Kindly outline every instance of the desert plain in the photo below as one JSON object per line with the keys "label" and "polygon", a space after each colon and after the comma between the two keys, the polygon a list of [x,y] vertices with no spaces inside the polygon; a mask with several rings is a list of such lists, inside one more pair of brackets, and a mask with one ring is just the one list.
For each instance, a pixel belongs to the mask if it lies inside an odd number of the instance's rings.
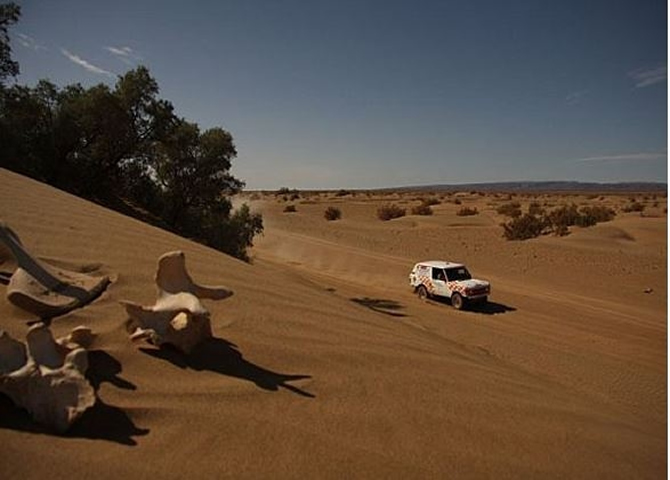
{"label": "desert plain", "polygon": [[[34,425],[27,414],[0,395],[0,478],[457,478],[654,479],[667,477],[667,193],[510,193],[389,191],[371,192],[308,192],[291,199],[271,192],[247,193],[234,200],[262,213],[266,232],[255,240],[248,263],[5,170],[0,170],[0,219],[12,227],[32,254],[88,272],[109,275],[114,281],[98,300],[50,322],[57,337],[80,325],[89,326],[97,336],[89,354],[89,374],[99,401],[63,436]],[[214,338],[189,356],[129,340],[121,299],[151,304],[157,291],[153,279],[160,254],[183,250],[190,273],[201,283],[228,286],[235,294],[222,302],[204,301],[210,311]],[[618,212],[614,220],[587,228],[572,227],[568,236],[547,235],[524,241],[504,240],[498,206],[516,200],[525,209],[533,201],[549,209],[565,204],[608,206]],[[433,259],[465,262],[474,277],[492,282],[489,305],[457,312],[448,302],[417,299],[407,280],[414,262]],[[9,303],[0,283],[0,328],[22,340],[32,316]],[[390,202],[407,209],[407,216],[387,221],[377,219],[377,208]],[[411,215],[411,209],[427,197],[436,198],[432,216]],[[342,217],[332,222],[323,218],[326,207],[340,208]],[[646,206],[643,212],[625,212],[632,199]],[[457,216],[463,206],[477,208],[478,215]]]}

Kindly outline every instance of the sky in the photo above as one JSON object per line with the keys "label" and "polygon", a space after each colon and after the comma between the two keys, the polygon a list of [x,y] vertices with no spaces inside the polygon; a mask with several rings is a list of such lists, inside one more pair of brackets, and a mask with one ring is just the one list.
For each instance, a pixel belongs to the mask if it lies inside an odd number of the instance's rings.
{"label": "sky", "polygon": [[238,152],[231,171],[251,189],[362,189],[398,186],[513,181],[573,180],[594,182],[667,181],[667,4],[665,0],[486,0],[437,1],[315,0],[157,1],[17,0],[23,11],[20,21],[10,29],[12,56],[21,65],[17,83],[32,85],[44,77],[61,86],[73,83],[114,85],[118,76],[140,65],[147,66],[160,85],[160,96],[173,104],[177,114],[205,129],[220,126],[232,133]]}

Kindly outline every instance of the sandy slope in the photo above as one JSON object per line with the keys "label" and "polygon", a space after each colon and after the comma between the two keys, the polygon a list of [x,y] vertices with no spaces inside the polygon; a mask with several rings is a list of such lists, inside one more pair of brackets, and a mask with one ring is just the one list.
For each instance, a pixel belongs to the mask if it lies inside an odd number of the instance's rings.
{"label": "sandy slope", "polygon": [[[565,239],[542,239],[521,245],[500,241],[495,213],[464,219],[451,216],[452,205],[440,205],[434,218],[408,217],[384,224],[373,218],[374,205],[350,200],[342,204],[344,220],[330,223],[322,219],[324,204],[299,205],[296,216],[281,214],[281,205],[268,201],[254,204],[264,211],[267,226],[250,265],[0,169],[0,218],[9,223],[33,253],[82,265],[100,263],[99,269],[118,276],[111,288],[93,304],[52,322],[57,334],[84,323],[100,334],[90,358],[100,401],[64,438],[36,430],[19,411],[0,398],[1,478],[120,477],[283,478],[658,478],[666,475],[666,264],[665,219],[625,218],[607,225],[635,236],[635,245],[612,245],[617,236],[601,249],[585,231]],[[224,302],[208,302],[216,338],[192,359],[131,344],[127,339],[119,299],[153,302],[155,262],[160,254],[175,249],[186,251],[188,268],[199,282],[228,285],[236,294]],[[440,302],[421,303],[407,291],[406,276],[413,260],[448,255],[468,261],[474,272],[494,281],[493,306],[486,312],[457,312]],[[21,337],[29,317],[6,302],[0,296],[0,326]],[[634,295],[626,295],[621,281],[636,281]],[[652,294],[639,293],[639,288],[655,288]]]}

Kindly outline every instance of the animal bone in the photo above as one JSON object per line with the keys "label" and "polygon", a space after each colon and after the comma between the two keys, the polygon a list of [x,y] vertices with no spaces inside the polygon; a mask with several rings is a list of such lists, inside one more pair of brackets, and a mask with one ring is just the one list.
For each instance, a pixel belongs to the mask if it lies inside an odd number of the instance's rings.
{"label": "animal bone", "polygon": [[11,337],[5,332],[0,332],[0,393],[4,393],[18,406],[27,410],[34,420],[62,433],[96,401],[95,391],[84,375],[88,366],[87,351],[79,346],[72,348],[65,345],[66,339],[55,341],[49,328],[41,322],[32,326],[27,333],[27,346]]}
{"label": "animal bone", "polygon": [[213,287],[197,285],[191,278],[186,269],[184,252],[179,251],[165,253],[159,259],[155,280],[158,287],[158,297],[154,306],[144,306],[128,301],[121,301],[130,319],[128,325],[132,340],[147,339],[152,343],[159,346],[169,344],[188,354],[202,341],[212,337],[209,311],[202,304],[200,298],[219,300],[230,297],[234,292],[224,287]]}
{"label": "animal bone", "polygon": [[190,353],[200,342],[212,337],[212,333],[209,313],[204,307],[196,296],[185,292],[160,297],[153,306],[147,307],[128,301],[121,302],[130,318],[129,327],[132,333],[131,340],[148,339],[154,344],[158,346],[169,344],[186,353]]}
{"label": "animal bone", "polygon": [[[13,270],[8,282],[7,297],[11,303],[42,318],[52,318],[63,314],[73,309],[86,305],[95,299],[110,284],[110,279],[106,276],[96,277],[41,263],[28,253],[22,245],[18,236],[4,223],[0,221],[0,264]],[[6,272],[2,272],[2,279],[10,275]]]}
{"label": "animal bone", "polygon": [[229,297],[234,293],[230,290],[220,286],[214,287],[197,285],[192,280],[186,269],[184,252],[179,251],[175,251],[166,253],[159,258],[157,271],[155,279],[157,285],[159,289],[159,296],[184,292],[190,293],[201,299],[205,299],[221,300]]}

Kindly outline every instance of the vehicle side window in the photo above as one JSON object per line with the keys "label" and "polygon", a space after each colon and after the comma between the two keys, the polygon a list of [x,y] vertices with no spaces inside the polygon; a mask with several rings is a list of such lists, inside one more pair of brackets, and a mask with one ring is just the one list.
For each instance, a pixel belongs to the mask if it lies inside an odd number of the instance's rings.
{"label": "vehicle side window", "polygon": [[433,268],[432,271],[432,278],[435,280],[439,280],[444,281],[446,280],[444,270],[439,268]]}

